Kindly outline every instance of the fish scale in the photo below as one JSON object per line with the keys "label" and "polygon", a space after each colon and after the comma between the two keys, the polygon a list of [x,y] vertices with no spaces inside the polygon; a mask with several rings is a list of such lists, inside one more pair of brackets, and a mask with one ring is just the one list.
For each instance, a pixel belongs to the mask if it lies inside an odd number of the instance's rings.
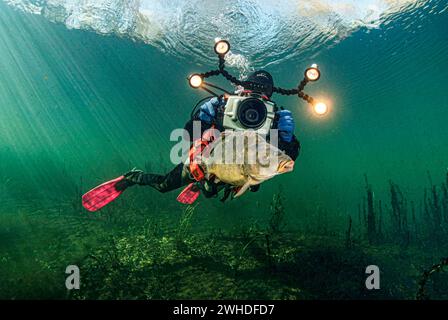
{"label": "fish scale", "polygon": [[[280,174],[292,171],[294,162],[290,157],[273,145],[266,141],[264,137],[254,131],[247,130],[245,131],[227,131],[222,133],[220,137],[210,144],[207,156],[202,157],[202,165],[208,179],[213,176],[220,181],[224,182],[233,186],[242,188],[241,192],[238,196],[242,195],[250,186],[257,185],[274,177]],[[238,145],[237,141],[243,142],[244,149],[238,154]],[[263,163],[259,163],[260,152],[263,152]],[[228,158],[233,159],[234,163],[225,163]],[[243,155],[242,164],[235,160],[241,160],[240,154]],[[249,161],[256,159],[255,163]],[[230,150],[232,154],[227,154]]]}

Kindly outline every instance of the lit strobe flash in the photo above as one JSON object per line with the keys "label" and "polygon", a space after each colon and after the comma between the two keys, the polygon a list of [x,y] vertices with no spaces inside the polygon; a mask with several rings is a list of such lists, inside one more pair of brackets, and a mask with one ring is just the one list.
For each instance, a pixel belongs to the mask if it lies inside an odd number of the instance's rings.
{"label": "lit strobe flash", "polygon": [[317,64],[313,64],[312,66],[305,71],[305,78],[309,81],[317,81],[320,77],[320,72],[318,68]]}
{"label": "lit strobe flash", "polygon": [[313,109],[316,114],[320,116],[326,115],[328,111],[328,107],[325,103],[321,102],[319,102],[313,105]]}
{"label": "lit strobe flash", "polygon": [[227,54],[230,50],[230,44],[227,40],[223,40],[218,38],[214,40],[216,41],[215,42],[214,51],[219,55],[223,56]]}
{"label": "lit strobe flash", "polygon": [[189,77],[189,83],[192,88],[199,88],[203,83],[203,79],[200,75],[196,74],[194,74]]}

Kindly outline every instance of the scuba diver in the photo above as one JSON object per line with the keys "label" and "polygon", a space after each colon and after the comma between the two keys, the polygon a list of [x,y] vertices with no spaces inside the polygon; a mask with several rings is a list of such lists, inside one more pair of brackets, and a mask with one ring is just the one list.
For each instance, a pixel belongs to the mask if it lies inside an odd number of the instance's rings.
{"label": "scuba diver", "polygon": [[[252,72],[246,80],[242,81],[231,75],[225,68],[226,54],[230,52],[230,44],[227,40],[216,38],[214,49],[219,59],[218,69],[213,70],[203,73],[195,73],[188,77],[190,85],[193,89],[202,89],[215,96],[201,105],[202,99],[193,110],[192,116],[185,126],[190,138],[190,147],[188,159],[180,163],[165,175],[144,172],[140,170],[133,170],[113,180],[104,183],[91,190],[82,196],[82,205],[91,212],[97,211],[120,196],[126,189],[134,185],[149,186],[163,193],[187,186],[176,199],[180,202],[186,204],[192,204],[198,197],[201,192],[208,198],[217,196],[220,191],[224,189],[223,203],[231,194],[236,198],[247,190],[258,191],[261,182],[277,174],[292,171],[295,161],[299,155],[300,149],[300,144],[294,133],[295,125],[291,111],[280,108],[270,99],[273,93],[289,96],[294,95],[312,105],[317,115],[324,115],[328,109],[324,103],[317,101],[303,91],[307,83],[319,80],[321,74],[317,64],[313,64],[305,70],[304,77],[295,89],[287,89],[275,86],[271,75],[263,70]],[[255,133],[266,137],[265,143],[275,145],[287,158],[274,167],[255,178],[243,171],[243,176],[249,177],[254,180],[245,181],[244,185],[230,183],[231,179],[226,179],[227,183],[219,180],[219,176],[212,170],[206,171],[209,167],[197,159],[205,154],[206,148],[214,139],[217,130],[219,138],[221,132],[232,130],[228,133],[251,133],[250,129],[256,129]],[[204,80],[210,77],[221,75],[238,88],[234,94]],[[201,128],[199,137],[195,137],[197,122]],[[225,95],[218,95],[209,87],[223,91]],[[231,171],[227,166],[222,172]]]}
{"label": "scuba diver", "polygon": [[[273,93],[290,96],[295,95],[304,100],[314,107],[316,114],[322,115],[326,113],[327,108],[324,103],[317,101],[303,91],[307,83],[317,81],[320,77],[320,71],[317,65],[313,64],[305,70],[304,77],[295,89],[287,89],[274,86],[273,78],[268,72],[261,70],[253,72],[243,81],[231,75],[225,68],[225,56],[230,50],[230,45],[228,41],[217,38],[214,49],[219,58],[219,68],[208,72],[192,74],[188,78],[191,87],[195,89],[202,89],[213,95],[211,99],[207,98],[198,103],[193,110],[192,116],[185,126],[186,131],[190,137],[190,147],[188,160],[183,161],[168,173],[164,175],[152,173],[146,173],[140,170],[133,170],[115,179],[102,184],[91,190],[82,196],[82,205],[91,212],[97,211],[120,196],[126,189],[134,185],[149,186],[163,193],[169,192],[187,186],[176,199],[180,202],[186,204],[192,204],[202,192],[208,198],[217,196],[221,190],[225,190],[221,201],[225,201],[231,195],[238,197],[247,190],[254,192],[258,191],[263,177],[259,176],[253,181],[248,181],[243,185],[232,185],[227,178],[227,183],[220,181],[218,176],[214,176],[212,171],[206,172],[207,165],[196,160],[205,154],[205,149],[215,138],[214,134],[230,130],[229,134],[240,132],[244,134],[252,132],[248,129],[256,129],[255,132],[266,137],[265,142],[275,145],[288,159],[265,174],[264,178],[280,173],[292,171],[294,162],[300,154],[300,143],[294,134],[295,124],[291,111],[279,107],[270,99]],[[203,80],[210,77],[221,75],[238,88],[234,94]],[[195,137],[196,126],[199,122],[201,128],[199,137]],[[223,91],[225,95],[218,95],[209,87]],[[206,99],[210,99],[202,104]]]}
{"label": "scuba diver", "polygon": [[[200,182],[194,186],[196,193],[198,187],[207,198],[216,196],[221,189],[226,189],[224,196],[221,201],[225,201],[231,193],[231,189],[222,182],[215,183],[205,179],[198,181],[192,173],[190,164],[181,163],[165,175],[150,173],[145,173],[139,170],[133,170],[125,174],[123,179],[117,183],[116,188],[119,190],[124,190],[132,185],[150,186],[162,193],[169,192],[186,186],[195,182]],[[190,137],[193,137],[193,125],[194,121],[200,121],[202,134],[213,127],[220,131],[224,130],[222,121],[226,103],[225,95],[213,98],[200,106],[200,110],[188,121],[185,127]],[[300,148],[300,144],[297,138],[294,134],[295,124],[291,111],[287,110],[278,110],[272,128],[278,130],[278,148],[286,153],[291,159],[295,161],[299,154]],[[260,87],[267,88],[272,88],[274,85],[272,76],[267,72],[263,70],[259,70],[251,73],[246,80],[261,85]],[[272,95],[272,91],[264,92],[239,88],[237,95],[250,94],[258,94],[263,96],[269,100]],[[249,188],[253,192],[258,191],[260,185],[256,185]]]}

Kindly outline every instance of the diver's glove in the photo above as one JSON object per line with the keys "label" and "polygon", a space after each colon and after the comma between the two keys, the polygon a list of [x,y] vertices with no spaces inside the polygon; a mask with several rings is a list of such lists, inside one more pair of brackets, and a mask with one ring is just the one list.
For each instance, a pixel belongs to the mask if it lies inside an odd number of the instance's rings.
{"label": "diver's glove", "polygon": [[287,110],[282,110],[278,112],[277,113],[278,119],[278,123],[277,127],[279,132],[280,139],[285,142],[289,142],[288,143],[292,141],[295,127],[295,124],[291,111]]}
{"label": "diver's glove", "polygon": [[215,97],[203,104],[200,108],[199,119],[204,122],[210,124],[214,122],[216,120],[217,110],[218,107],[223,105],[223,100],[217,97]]}

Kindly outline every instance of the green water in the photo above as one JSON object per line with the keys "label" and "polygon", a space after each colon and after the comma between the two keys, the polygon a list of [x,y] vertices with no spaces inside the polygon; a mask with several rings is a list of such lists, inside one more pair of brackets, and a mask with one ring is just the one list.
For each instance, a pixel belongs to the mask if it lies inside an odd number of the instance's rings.
{"label": "green water", "polygon": [[[313,56],[284,61],[268,68],[280,86],[294,87],[303,70],[312,62],[318,62],[323,73],[321,81],[308,87],[307,92],[330,100],[331,112],[327,118],[316,118],[304,103],[292,97],[278,97],[277,101],[292,111],[297,123],[296,133],[302,144],[302,151],[294,172],[265,183],[259,192],[224,204],[215,199],[201,198],[191,219],[185,217],[185,208],[176,202],[177,192],[162,195],[149,188],[135,188],[98,215],[88,213],[80,207],[80,196],[95,185],[115,177],[135,167],[164,173],[171,168],[169,154],[174,142],[169,141],[170,131],[183,125],[196,101],[203,95],[190,89],[185,78],[190,73],[215,68],[209,61],[200,65],[192,60],[179,58],[137,41],[85,31],[71,30],[40,17],[18,12],[0,2],[0,200],[0,298],[163,298],[267,298],[271,299],[348,298],[414,298],[421,272],[447,255],[448,199],[442,186],[447,184],[448,99],[446,92],[448,81],[448,13],[445,1],[430,1],[427,7],[418,8],[410,14],[397,14],[379,29],[362,28],[347,38]],[[377,226],[381,218],[383,238],[369,244],[362,209],[366,197],[364,173],[373,189]],[[399,185],[404,195],[407,235],[394,233],[389,179]],[[369,292],[363,288],[365,266],[370,264],[384,266],[385,291]],[[64,289],[65,267],[70,264],[84,266],[84,289],[74,293]],[[442,277],[430,283],[431,298],[446,298],[448,279]],[[275,212],[281,212],[284,219],[280,234],[269,231],[269,221]],[[273,195],[281,192],[283,209],[272,210]],[[345,241],[349,218],[354,220],[349,246]],[[439,211],[442,221],[433,229],[434,217]],[[337,274],[341,285],[329,284]],[[433,184],[438,197],[435,201],[430,189]],[[414,203],[416,219],[412,218],[411,203]],[[379,218],[379,199],[382,203],[382,214]]]}

